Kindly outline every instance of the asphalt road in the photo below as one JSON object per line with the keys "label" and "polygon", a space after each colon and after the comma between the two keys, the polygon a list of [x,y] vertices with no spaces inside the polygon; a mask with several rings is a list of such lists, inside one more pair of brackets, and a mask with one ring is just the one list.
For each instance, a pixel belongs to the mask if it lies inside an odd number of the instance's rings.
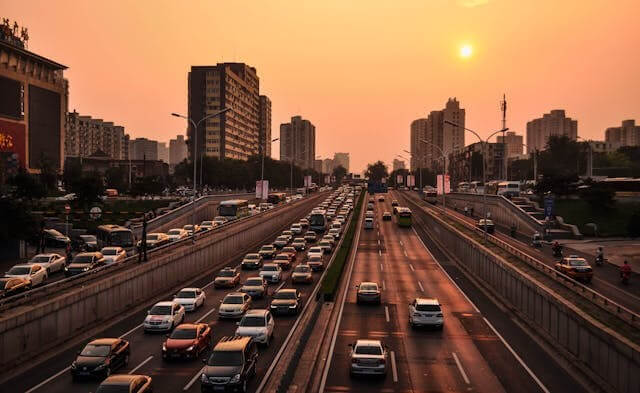
{"label": "asphalt road", "polygon": [[[201,360],[185,361],[162,361],[161,348],[166,336],[161,333],[144,333],[141,325],[147,313],[142,312],[108,329],[96,337],[120,337],[129,341],[131,345],[131,354],[129,366],[125,369],[118,370],[117,373],[128,373],[145,374],[152,377],[154,392],[200,392],[200,376],[203,365]],[[83,345],[59,356],[34,369],[29,370],[0,386],[0,392],[61,392],[95,392],[100,381],[73,382],[69,370],[70,365]],[[218,320],[217,307],[223,298],[232,289],[214,289],[213,284],[213,277],[203,277],[191,285],[203,288],[207,297],[204,305],[196,311],[186,314],[185,322],[200,322],[209,323],[212,327],[214,344],[223,336],[233,335],[236,329],[236,320]],[[298,316],[275,316],[276,324],[275,334],[270,346],[266,348],[261,347],[257,368],[257,374],[249,383],[249,390],[254,392]],[[293,287],[290,277],[293,267],[306,259],[306,253],[298,253],[296,261],[291,270],[285,271],[284,278],[279,285],[270,284],[269,295],[273,294],[277,288],[297,288],[302,292],[303,307],[322,272],[314,273],[314,281],[312,285],[297,284]],[[240,285],[234,290],[238,290],[247,277],[257,276],[259,270],[250,270],[241,272]],[[256,299],[252,308],[268,308],[271,296],[264,299]],[[167,301],[172,294],[167,293]],[[327,254],[325,262],[330,260]]]}
{"label": "asphalt road", "polygon": [[[510,392],[581,391],[580,387],[556,365],[554,360],[541,350],[502,312],[479,291],[465,280],[450,262],[437,253],[437,261],[432,255],[414,229],[398,227],[394,216],[392,221],[382,221],[382,212],[391,210],[392,194],[386,194],[386,202],[376,202],[376,228],[370,231],[362,229],[353,270],[325,388],[325,392]],[[389,348],[388,375],[384,378],[362,377],[354,378],[349,375],[349,344],[360,338],[382,339]],[[408,325],[408,305],[415,297],[434,297],[439,299],[444,311],[445,323],[443,330],[413,329]],[[356,285],[363,281],[375,281],[383,287],[382,305],[356,305]],[[518,346],[522,351],[515,350],[522,362],[510,351]],[[498,331],[492,326],[500,326]]]}

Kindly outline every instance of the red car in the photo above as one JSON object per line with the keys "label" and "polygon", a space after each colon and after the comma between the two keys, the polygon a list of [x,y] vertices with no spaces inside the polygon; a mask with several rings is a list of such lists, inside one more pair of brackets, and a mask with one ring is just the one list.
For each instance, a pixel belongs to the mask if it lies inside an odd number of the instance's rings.
{"label": "red car", "polygon": [[180,358],[189,358],[193,359],[197,358],[211,346],[212,336],[212,332],[210,326],[204,323],[190,324],[185,323],[177,326],[170,335],[167,335],[167,340],[163,343],[162,350],[163,359]]}

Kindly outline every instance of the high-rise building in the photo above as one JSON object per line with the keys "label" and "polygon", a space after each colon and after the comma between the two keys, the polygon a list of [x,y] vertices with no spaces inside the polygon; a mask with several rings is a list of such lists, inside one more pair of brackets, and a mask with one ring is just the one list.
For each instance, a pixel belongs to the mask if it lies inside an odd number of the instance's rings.
{"label": "high-rise building", "polygon": [[395,159],[393,161],[393,171],[396,171],[401,169],[405,169],[405,163],[403,160]]}
{"label": "high-rise building", "polygon": [[315,126],[308,120],[302,119],[302,116],[293,116],[290,123],[284,123],[280,125],[280,160],[285,161],[290,161],[293,157],[294,164],[299,166],[304,169],[313,168],[315,157]]}
{"label": "high-rise building", "polygon": [[606,129],[605,134],[605,141],[618,146],[640,146],[640,125],[636,125],[634,120],[623,120],[621,127],[611,127]]}
{"label": "high-rise building", "polygon": [[129,152],[131,160],[147,160],[158,161],[158,141],[150,140],[146,138],[137,138],[130,141]]}
{"label": "high-rise building", "polygon": [[126,147],[125,131],[124,127],[116,125],[112,122],[106,122],[104,120],[81,115],[75,111],[67,113],[65,139],[65,157],[88,157],[99,151],[103,152],[107,156],[116,160],[125,159]]}
{"label": "high-rise building", "polygon": [[336,152],[338,153],[334,153],[333,163],[334,167],[341,166],[345,168],[348,174],[350,170],[349,166],[350,160],[349,153],[342,153]]}
{"label": "high-rise building", "polygon": [[[197,123],[206,116],[217,112],[225,108],[233,109],[219,116],[207,119],[202,123],[197,131],[197,157],[204,153],[208,156],[222,158],[229,158],[247,160],[249,156],[258,154],[259,148],[259,113],[260,109],[259,86],[259,79],[255,69],[243,63],[219,63],[214,66],[192,66],[188,76],[188,116]],[[188,139],[190,156],[194,156],[193,129],[188,127]]]}
{"label": "high-rise building", "polygon": [[322,173],[327,174],[332,174],[334,168],[334,164],[333,159],[327,158],[322,161]]}
{"label": "high-rise building", "polygon": [[577,121],[565,116],[565,110],[552,110],[550,113],[544,114],[542,118],[532,120],[527,123],[527,152],[529,153],[546,149],[547,142],[550,136],[565,136],[572,140],[577,140]]}
{"label": "high-rise building", "polygon": [[0,36],[0,158],[8,172],[23,167],[30,171],[37,171],[43,158],[49,161],[56,169],[61,170],[63,166],[65,153],[65,123],[68,110],[68,83],[63,74],[67,67],[30,51],[25,48],[26,37],[17,35],[17,26],[15,30],[7,29]]}
{"label": "high-rise building", "polygon": [[188,147],[186,143],[185,139],[183,135],[177,135],[176,139],[171,139],[169,143],[169,163],[171,167],[176,167],[174,166],[178,164],[185,160],[188,156]]}
{"label": "high-rise building", "polygon": [[509,158],[521,155],[523,150],[523,135],[517,135],[515,132],[507,131],[504,137],[504,139],[502,135],[497,135],[497,143],[506,144],[507,152],[507,158]]}
{"label": "high-rise building", "polygon": [[264,95],[260,95],[259,100],[259,150],[258,154],[260,155],[265,154],[266,157],[271,157],[271,142],[272,138],[271,134],[272,124],[272,112],[270,99]]}
{"label": "high-rise building", "polygon": [[166,142],[158,142],[157,145],[158,152],[157,153],[158,160],[162,161],[168,164],[169,162],[169,149]]}

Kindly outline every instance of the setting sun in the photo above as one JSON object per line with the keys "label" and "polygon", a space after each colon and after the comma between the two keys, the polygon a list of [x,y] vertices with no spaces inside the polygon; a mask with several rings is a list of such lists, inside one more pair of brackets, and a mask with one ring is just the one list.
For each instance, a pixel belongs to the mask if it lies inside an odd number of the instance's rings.
{"label": "setting sun", "polygon": [[468,58],[472,56],[473,50],[474,49],[470,46],[472,45],[463,45],[460,49],[460,56],[464,58]]}

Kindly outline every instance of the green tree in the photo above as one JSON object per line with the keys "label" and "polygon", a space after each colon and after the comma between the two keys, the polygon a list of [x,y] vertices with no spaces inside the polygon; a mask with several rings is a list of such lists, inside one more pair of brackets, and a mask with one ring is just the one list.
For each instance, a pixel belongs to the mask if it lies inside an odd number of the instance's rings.
{"label": "green tree", "polygon": [[335,178],[337,183],[340,184],[347,174],[347,170],[341,165],[339,165],[333,169],[332,174]]}
{"label": "green tree", "polygon": [[376,162],[368,165],[365,175],[370,181],[376,182],[380,182],[384,178],[388,178],[388,170],[386,165],[381,161]]}

